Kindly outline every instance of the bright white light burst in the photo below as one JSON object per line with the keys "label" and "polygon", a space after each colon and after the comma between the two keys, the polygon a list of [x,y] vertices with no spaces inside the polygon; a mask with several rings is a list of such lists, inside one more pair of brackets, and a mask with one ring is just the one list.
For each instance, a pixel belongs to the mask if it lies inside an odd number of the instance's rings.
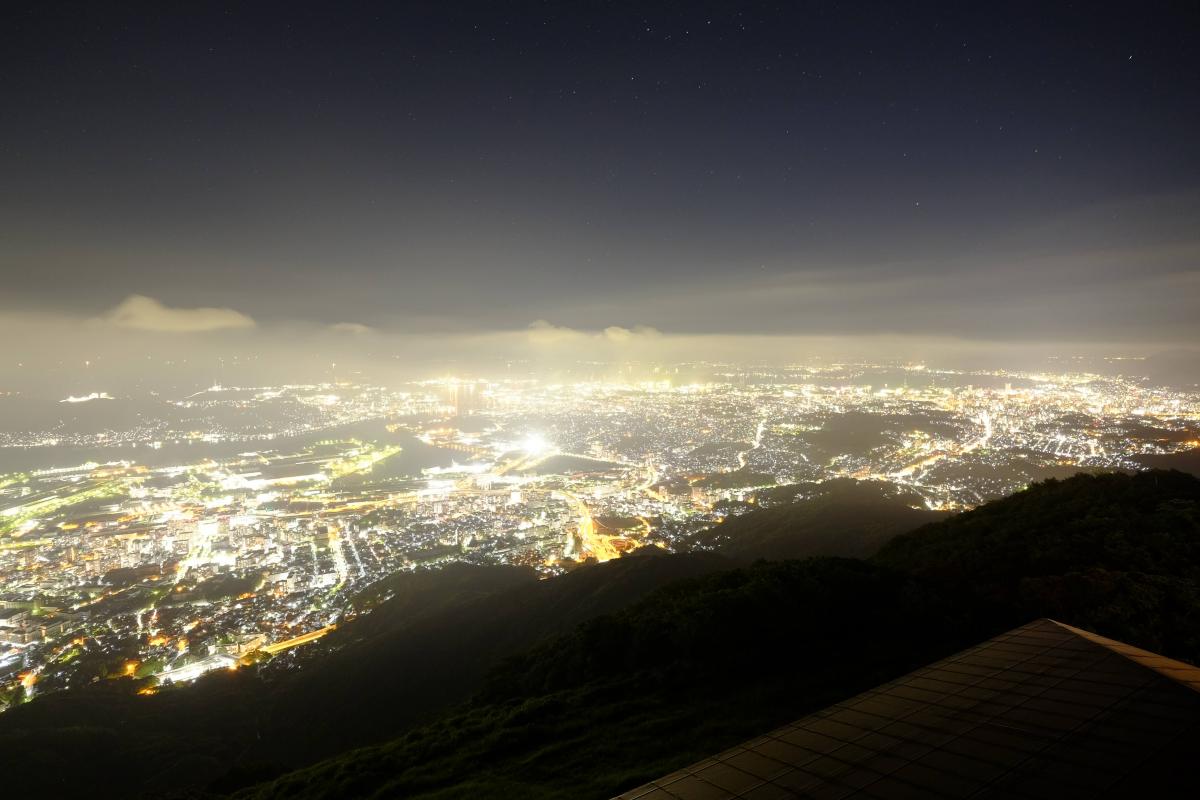
{"label": "bright white light burst", "polygon": [[522,444],[522,448],[527,454],[535,456],[548,452],[552,447],[551,443],[543,436],[535,433],[530,433]]}

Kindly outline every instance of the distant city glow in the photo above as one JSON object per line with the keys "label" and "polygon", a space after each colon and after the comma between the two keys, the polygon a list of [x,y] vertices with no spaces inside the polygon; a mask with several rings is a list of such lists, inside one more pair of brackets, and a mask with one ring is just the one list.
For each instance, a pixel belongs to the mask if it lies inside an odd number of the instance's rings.
{"label": "distant city glow", "polygon": [[69,403],[73,404],[80,403],[84,403],[96,400],[112,400],[114,398],[106,392],[94,392],[81,396],[69,396],[59,401],[61,403]]}
{"label": "distant city glow", "polygon": [[[387,387],[349,382],[213,389],[157,399],[159,413],[130,415],[126,424],[0,431],[0,451],[8,461],[0,474],[0,664],[11,664],[4,680],[23,697],[92,680],[96,664],[112,663],[104,674],[141,681],[143,693],[257,659],[286,659],[357,613],[351,601],[364,586],[391,573],[452,562],[521,564],[552,576],[586,560],[605,561],[644,547],[686,551],[700,546],[700,533],[733,515],[771,505],[776,486],[817,486],[834,478],[874,482],[908,505],[943,511],[966,509],[1048,477],[1065,477],[1079,470],[1142,469],[1195,448],[1200,440],[1200,392],[1155,385],[1147,380],[1073,371],[954,370],[900,362],[795,365],[775,368],[704,364],[708,378],[674,381],[668,365],[652,380],[464,379]],[[49,455],[53,466],[27,466],[23,459]]]}

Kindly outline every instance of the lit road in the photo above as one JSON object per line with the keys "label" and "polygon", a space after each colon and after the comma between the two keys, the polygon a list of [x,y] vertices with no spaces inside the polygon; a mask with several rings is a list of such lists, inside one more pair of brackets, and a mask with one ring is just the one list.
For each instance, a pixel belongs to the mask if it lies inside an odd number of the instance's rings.
{"label": "lit road", "polygon": [[335,590],[345,584],[349,577],[349,570],[343,549],[338,527],[331,523],[328,527],[328,543],[338,581]]}
{"label": "lit road", "polygon": [[582,543],[580,555],[584,557],[591,556],[602,562],[614,559],[620,556],[620,552],[615,548],[611,541],[611,537],[596,534],[596,527],[586,503],[580,498],[572,493],[564,491],[560,494],[572,507],[579,518],[578,530]]}
{"label": "lit road", "polygon": [[320,629],[286,640],[263,646],[262,651],[272,655],[291,648],[313,642],[321,638],[336,628],[337,624],[331,624]]}
{"label": "lit road", "polygon": [[189,553],[180,563],[175,579],[175,583],[182,581],[191,567],[207,563],[210,559],[213,534],[217,531],[215,526],[199,524],[194,527],[190,543]]}
{"label": "lit road", "polygon": [[768,419],[764,418],[758,424],[752,448],[746,451],[739,451],[738,456],[738,464],[740,470],[747,466],[748,462],[749,453],[762,447],[762,442]]}

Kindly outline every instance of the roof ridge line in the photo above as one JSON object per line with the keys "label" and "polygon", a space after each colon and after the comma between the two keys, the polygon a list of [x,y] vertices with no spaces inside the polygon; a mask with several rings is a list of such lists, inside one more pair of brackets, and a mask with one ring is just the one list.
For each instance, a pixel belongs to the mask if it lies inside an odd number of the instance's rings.
{"label": "roof ridge line", "polygon": [[1043,619],[1078,636],[1101,646],[1141,666],[1195,691],[1200,692],[1200,667],[1140,648],[1049,618]]}

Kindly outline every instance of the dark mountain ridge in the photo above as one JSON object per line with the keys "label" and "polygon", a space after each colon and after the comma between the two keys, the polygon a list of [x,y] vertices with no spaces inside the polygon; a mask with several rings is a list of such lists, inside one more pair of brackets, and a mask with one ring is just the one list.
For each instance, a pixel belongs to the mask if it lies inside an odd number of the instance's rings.
{"label": "dark mountain ridge", "polygon": [[771,489],[770,495],[803,494],[802,499],[727,518],[723,523],[700,533],[697,537],[698,546],[715,549],[731,557],[750,560],[760,558],[774,560],[820,556],[864,558],[871,556],[896,535],[910,531],[924,524],[945,518],[949,514],[915,507],[921,498],[903,493],[890,484],[838,478],[824,483]]}

